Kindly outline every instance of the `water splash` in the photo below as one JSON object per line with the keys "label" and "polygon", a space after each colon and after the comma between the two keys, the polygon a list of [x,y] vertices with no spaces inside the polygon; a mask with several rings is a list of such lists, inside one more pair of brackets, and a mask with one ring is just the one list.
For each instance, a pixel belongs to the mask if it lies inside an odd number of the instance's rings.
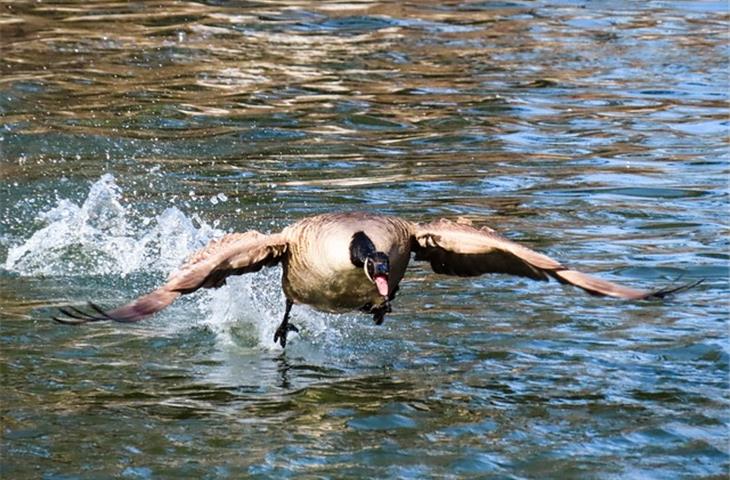
{"label": "water splash", "polygon": [[143,224],[152,225],[148,230],[137,231],[128,218],[135,215],[121,204],[122,193],[111,174],[105,174],[91,186],[88,196],[80,206],[67,199],[61,199],[53,209],[38,214],[38,220],[45,225],[22,244],[9,249],[4,269],[27,276],[65,276],[115,274],[123,276],[140,271],[167,271],[177,266],[184,257],[221,233],[198,219],[198,227],[177,208],[169,208],[154,219],[143,219]]}
{"label": "water splash", "polygon": [[[91,186],[86,198],[80,206],[67,199],[60,200],[55,207],[38,215],[38,219],[44,225],[22,244],[10,248],[4,266],[6,270],[25,276],[57,276],[128,275],[134,273],[167,274],[179,266],[188,255],[224,233],[210,226],[195,215],[191,218],[175,207],[168,208],[155,217],[145,217],[122,203],[123,193],[111,174],[105,174]],[[203,314],[198,323],[214,332],[221,343],[230,347],[276,349],[273,339],[275,329],[283,315],[284,299],[281,289],[278,269],[268,269],[256,274],[230,278],[223,288],[196,293],[195,304]],[[327,315],[303,309],[304,314],[297,312],[304,336],[315,343],[338,341],[338,333],[326,329]],[[189,323],[171,320],[165,324],[173,328],[189,328]],[[120,303],[130,298],[120,298]]]}
{"label": "water splash", "polygon": [[[203,321],[206,326],[215,332],[221,342],[229,347],[259,348],[269,350],[275,350],[279,348],[273,341],[274,333],[284,314],[285,298],[281,289],[278,269],[270,269],[258,273],[237,277],[229,277],[225,286],[215,290],[206,291],[199,301],[198,307],[206,313]],[[331,315],[313,310],[307,307],[296,306],[292,313],[291,321],[299,327],[301,336],[306,337],[306,343],[295,340],[297,334],[290,334],[287,349],[298,350],[302,343],[313,345],[323,344],[329,346],[338,342],[342,333],[328,326]]]}

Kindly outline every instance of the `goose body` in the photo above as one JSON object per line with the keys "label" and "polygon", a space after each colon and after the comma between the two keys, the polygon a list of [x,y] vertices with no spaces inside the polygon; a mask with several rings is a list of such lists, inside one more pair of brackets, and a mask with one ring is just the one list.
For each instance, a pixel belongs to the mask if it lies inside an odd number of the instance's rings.
{"label": "goose body", "polygon": [[359,310],[372,314],[375,322],[380,325],[388,312],[411,258],[428,262],[436,273],[460,276],[474,276],[489,273],[504,273],[545,281],[551,278],[565,284],[571,284],[592,294],[629,299],[661,298],[671,293],[688,288],[693,285],[653,291],[630,288],[570,269],[551,258],[503,237],[488,227],[475,227],[469,222],[443,219],[424,224],[411,222],[398,217],[359,212],[323,214],[302,219],[279,232],[266,235],[256,231],[227,234],[196,252],[157,289],[121,307],[106,311],[91,303],[89,312],[73,307],[60,309],[63,315],[53,319],[59,322],[71,324],[108,320],[123,322],[136,322],[165,308],[181,295],[191,293],[201,288],[216,288],[224,284],[228,276],[257,271],[265,267],[282,264],[282,286],[286,299],[285,315],[273,339],[285,347],[288,331],[299,331],[287,321],[293,304],[306,304],[323,311],[336,312]]}
{"label": "goose body", "polygon": [[410,238],[413,232],[410,224],[396,217],[379,216],[365,213],[341,213],[337,214],[327,214],[306,218],[286,228],[282,232],[289,246],[288,252],[283,262],[282,286],[286,296],[296,303],[306,304],[323,311],[342,312],[360,308],[368,304],[375,306],[383,304],[384,300],[374,283],[369,280],[362,269],[353,264],[350,257],[350,247],[354,235],[358,232],[364,232],[372,241],[376,250],[386,254],[390,262],[388,285],[390,291],[394,290],[404,276],[410,257]]}

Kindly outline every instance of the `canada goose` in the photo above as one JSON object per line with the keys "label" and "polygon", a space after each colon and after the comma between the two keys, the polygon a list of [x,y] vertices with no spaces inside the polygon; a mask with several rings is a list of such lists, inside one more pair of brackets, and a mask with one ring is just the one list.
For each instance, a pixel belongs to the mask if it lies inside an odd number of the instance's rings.
{"label": "canada goose", "polygon": [[252,272],[281,263],[283,268],[282,284],[286,299],[284,317],[273,339],[285,347],[288,332],[299,330],[288,322],[293,303],[306,304],[323,311],[340,312],[356,309],[372,314],[376,324],[381,324],[388,312],[413,252],[416,260],[429,261],[435,273],[462,276],[473,276],[489,273],[505,273],[545,281],[552,277],[561,283],[575,285],[591,294],[630,299],[659,298],[697,284],[651,291],[625,287],[567,268],[555,260],[503,237],[488,227],[475,228],[469,221],[441,219],[431,223],[418,224],[393,216],[355,212],[323,214],[303,219],[276,233],[266,235],[255,231],[227,234],[194,253],[161,287],[125,305],[107,312],[90,302],[91,313],[72,307],[59,309],[64,317],[53,317],[58,322],[72,324],[109,320],[120,322],[136,322],[165,308],[181,295],[191,293],[201,288],[217,288],[225,283],[228,276]]}

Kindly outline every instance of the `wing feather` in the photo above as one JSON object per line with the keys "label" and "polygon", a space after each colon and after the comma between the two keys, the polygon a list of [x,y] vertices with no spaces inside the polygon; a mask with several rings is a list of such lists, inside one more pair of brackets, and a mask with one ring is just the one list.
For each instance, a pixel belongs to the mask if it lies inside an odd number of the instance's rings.
{"label": "wing feather", "polygon": [[255,230],[243,233],[232,233],[212,241],[206,246],[192,254],[181,267],[170,275],[166,283],[155,290],[127,304],[107,312],[90,302],[88,313],[73,307],[59,310],[64,315],[52,318],[60,323],[75,324],[108,320],[123,322],[137,322],[167,307],[180,295],[191,293],[201,288],[217,288],[224,284],[228,276],[258,271],[265,266],[272,266],[280,261],[287,249],[288,243],[282,234],[263,235]]}
{"label": "wing feather", "polygon": [[431,223],[416,225],[414,247],[416,260],[424,260],[429,262],[436,273],[463,276],[472,276],[490,273],[505,273],[545,281],[552,277],[562,283],[576,286],[594,295],[602,295],[630,299],[661,298],[671,293],[688,288],[695,285],[686,285],[675,288],[653,291],[630,288],[567,268],[557,261],[549,257],[503,237],[490,228],[476,228],[466,223],[442,219]]}

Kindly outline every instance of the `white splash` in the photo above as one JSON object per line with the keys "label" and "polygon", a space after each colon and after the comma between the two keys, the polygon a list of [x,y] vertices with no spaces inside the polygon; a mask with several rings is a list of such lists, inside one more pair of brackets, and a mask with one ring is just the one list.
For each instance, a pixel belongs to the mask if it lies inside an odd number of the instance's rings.
{"label": "white splash", "polygon": [[9,249],[4,269],[27,276],[117,274],[124,276],[140,270],[150,271],[154,268],[166,271],[177,266],[184,257],[220,233],[203,222],[197,227],[177,208],[168,208],[153,220],[146,222],[153,225],[147,232],[138,232],[129,224],[127,210],[120,202],[122,194],[112,175],[106,174],[91,186],[89,193],[81,207],[64,198],[50,211],[39,213],[38,220],[46,225],[36,232],[24,243]]}
{"label": "white splash", "polygon": [[[127,275],[138,272],[160,274],[163,278],[193,252],[224,233],[210,226],[196,216],[191,218],[175,207],[169,208],[153,218],[142,217],[122,203],[123,195],[113,176],[106,173],[91,186],[88,196],[80,206],[67,199],[60,200],[54,208],[37,216],[44,226],[23,243],[9,249],[4,269],[26,276],[56,276]],[[277,349],[273,341],[274,332],[283,315],[285,301],[280,285],[280,270],[274,267],[255,274],[229,278],[224,288],[195,293],[195,302],[203,317],[195,322],[205,326],[215,333],[222,344],[234,347]],[[311,343],[339,341],[339,333],[328,328],[328,315],[297,306],[291,319]],[[173,315],[166,328],[189,328],[189,321],[175,321],[178,315]],[[290,334],[289,349],[296,346],[295,334]],[[225,202],[225,194],[215,197]],[[129,299],[120,297],[120,303]]]}

